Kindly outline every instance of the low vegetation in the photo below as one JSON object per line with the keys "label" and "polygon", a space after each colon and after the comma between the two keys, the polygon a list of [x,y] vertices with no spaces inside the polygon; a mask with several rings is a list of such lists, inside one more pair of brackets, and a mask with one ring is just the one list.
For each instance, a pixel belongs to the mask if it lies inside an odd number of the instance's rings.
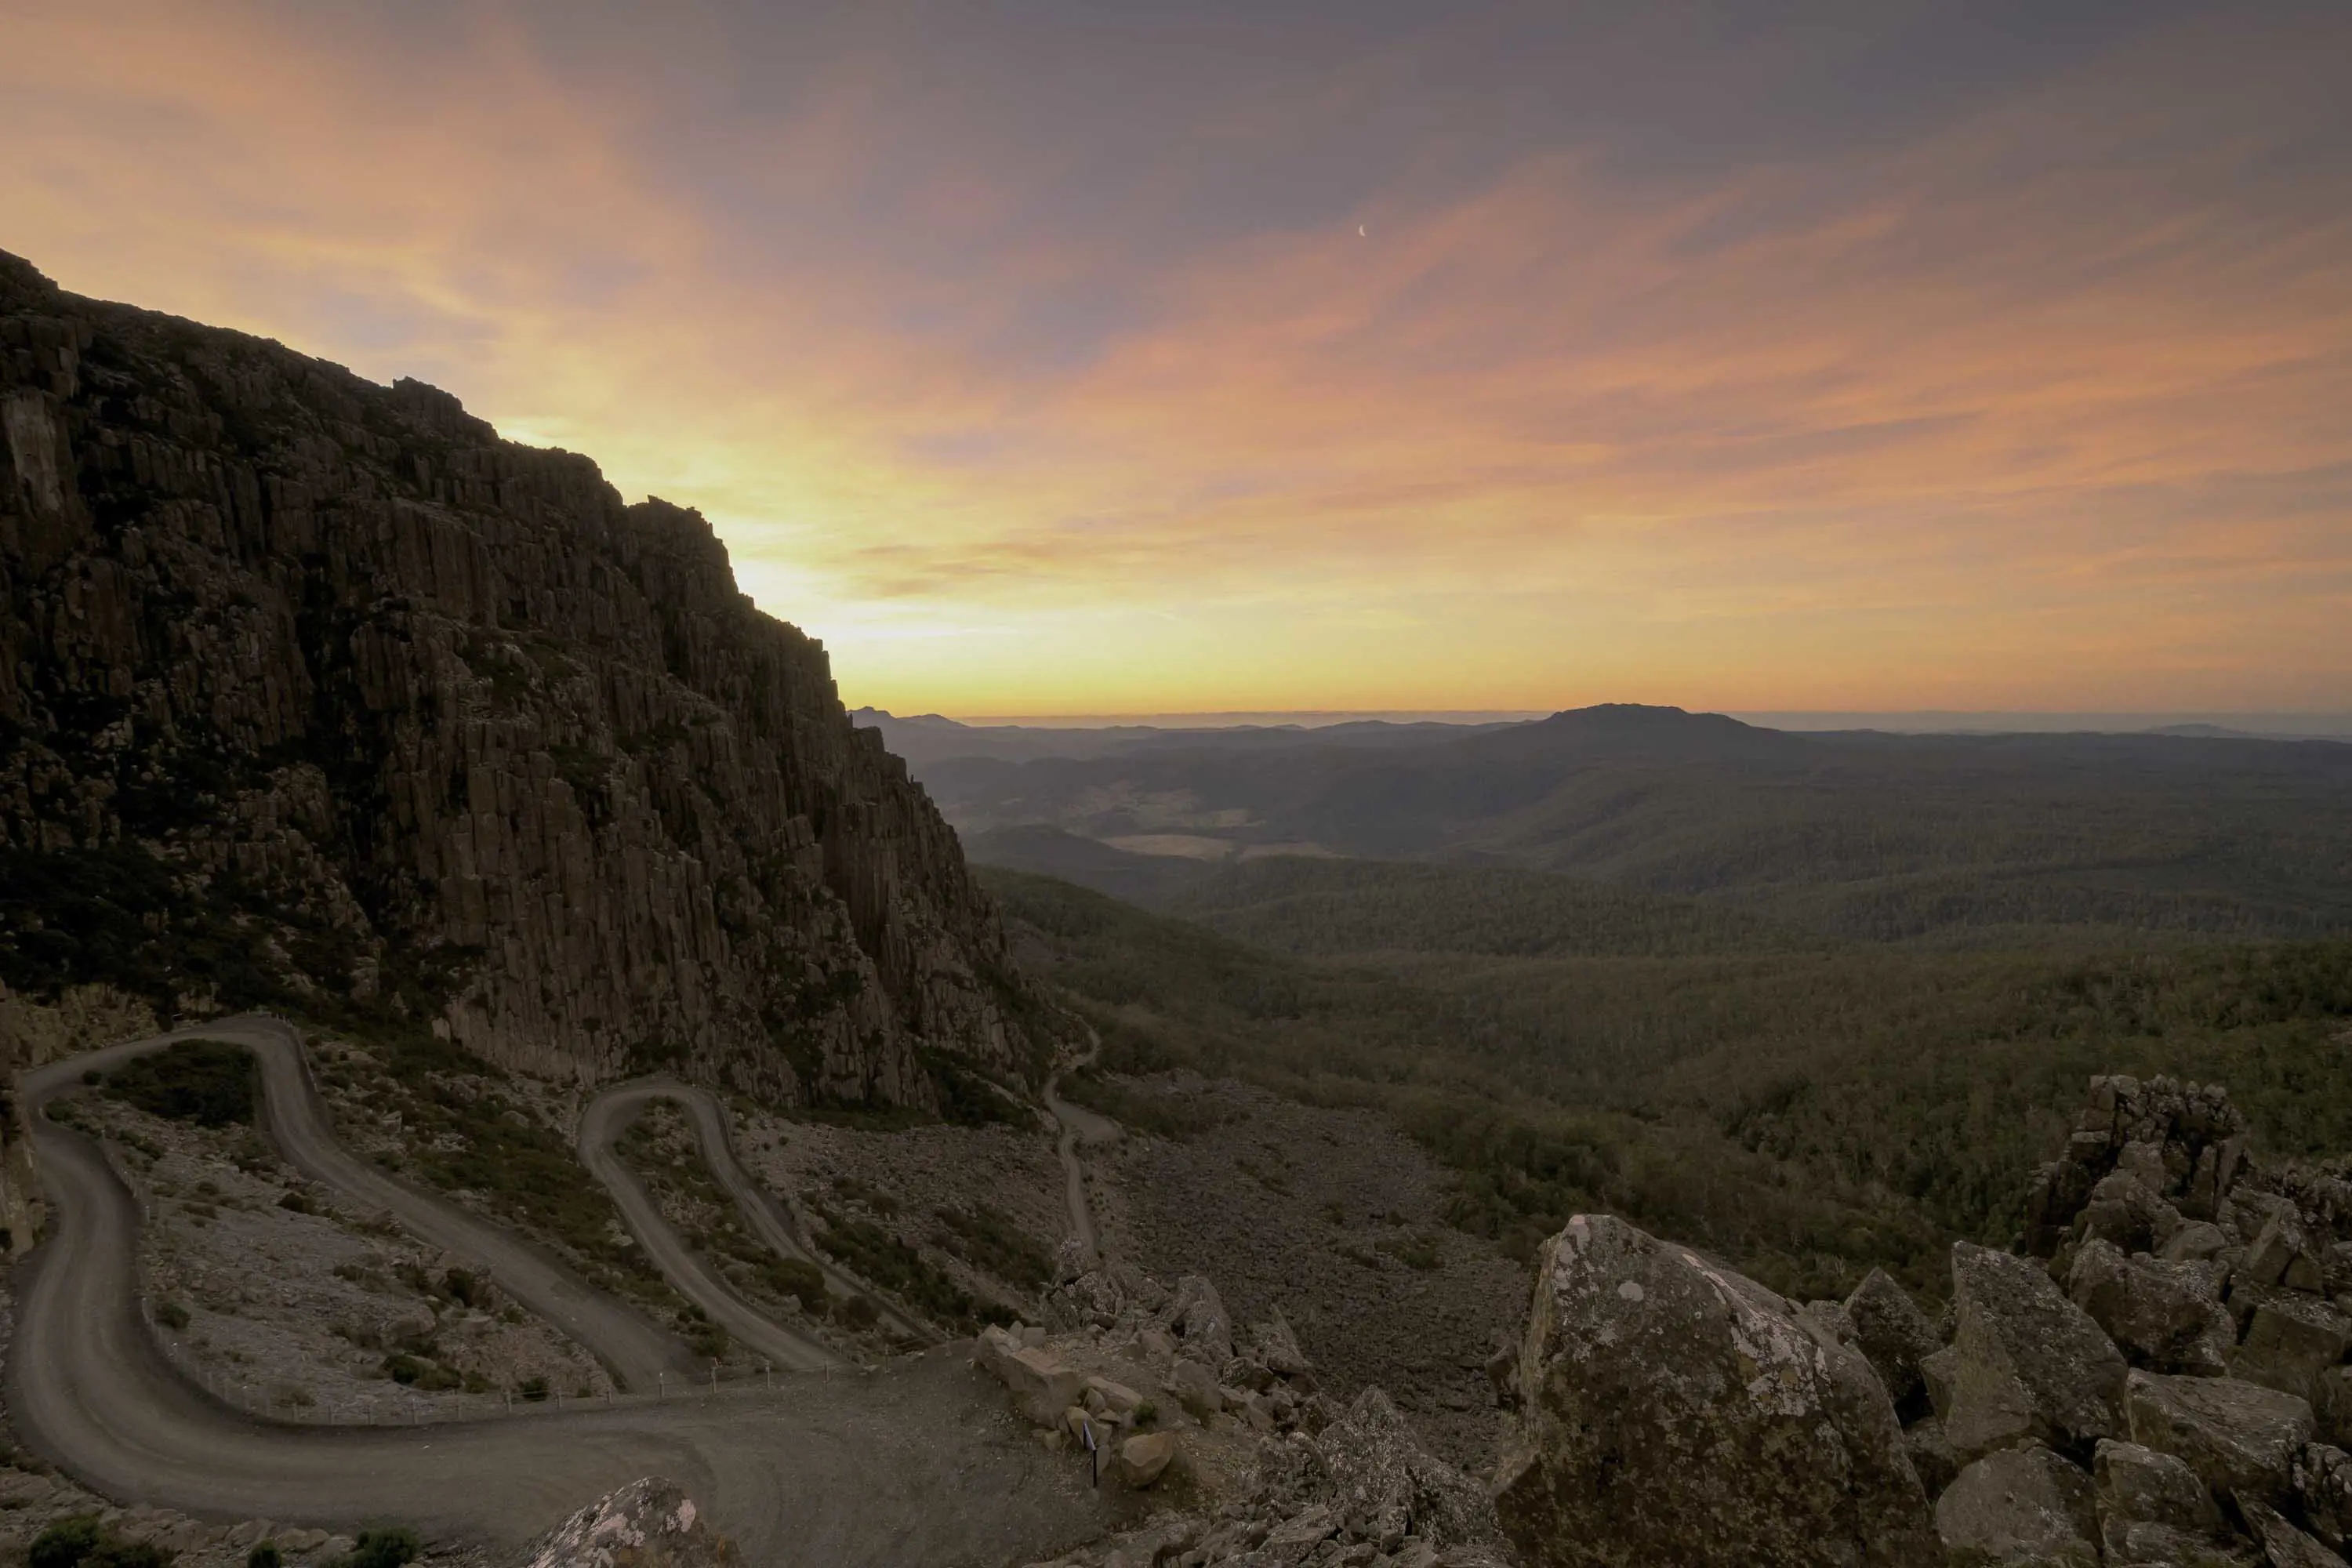
{"label": "low vegetation", "polygon": [[135,1058],[105,1078],[105,1092],[148,1114],[214,1127],[253,1122],[259,1096],[258,1067],[250,1051],[240,1046],[205,1039],[177,1043],[163,1050]]}
{"label": "low vegetation", "polygon": [[100,1523],[96,1515],[78,1515],[57,1521],[38,1533],[26,1549],[26,1568],[167,1568],[172,1557],[152,1543],[129,1542]]}

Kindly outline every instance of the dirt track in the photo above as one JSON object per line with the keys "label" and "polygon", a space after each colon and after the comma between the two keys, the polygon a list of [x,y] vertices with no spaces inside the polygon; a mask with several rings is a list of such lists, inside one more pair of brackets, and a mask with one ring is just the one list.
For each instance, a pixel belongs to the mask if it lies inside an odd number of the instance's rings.
{"label": "dirt track", "polygon": [[774,1385],[663,1400],[636,1395],[614,1405],[413,1428],[284,1426],[236,1413],[189,1386],[166,1363],[137,1310],[136,1205],[96,1142],[46,1121],[40,1107],[79,1083],[81,1074],[185,1037],[229,1038],[252,1047],[262,1063],[269,1127],[289,1161],[353,1201],[389,1209],[434,1245],[489,1268],[508,1292],[572,1333],[637,1389],[694,1367],[683,1346],[519,1239],[355,1160],[336,1143],[289,1027],[271,1018],[243,1018],[71,1058],[25,1076],[21,1092],[54,1215],[46,1238],[18,1271],[19,1328],[5,1376],[8,1410],[22,1440],[104,1493],[221,1520],[257,1516],[334,1526],[378,1517],[405,1520],[434,1534],[514,1545],[600,1492],[646,1472],[676,1477],[756,1563],[965,1563],[1051,1555],[1104,1528],[1100,1506],[1079,1473],[1009,1417],[1001,1394],[949,1346],[874,1373],[779,1372]]}

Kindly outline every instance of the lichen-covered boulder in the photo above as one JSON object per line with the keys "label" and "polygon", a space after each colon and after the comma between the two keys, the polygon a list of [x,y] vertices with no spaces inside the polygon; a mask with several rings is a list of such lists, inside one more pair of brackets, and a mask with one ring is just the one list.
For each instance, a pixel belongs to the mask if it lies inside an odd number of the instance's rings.
{"label": "lichen-covered boulder", "polygon": [[2309,1404],[2299,1398],[2234,1379],[2169,1376],[2134,1371],[2127,1384],[2131,1440],[2183,1460],[2213,1491],[2273,1501],[2288,1495],[2294,1456],[2313,1436],[2314,1424]]}
{"label": "lichen-covered boulder", "polygon": [[1736,1561],[1754,1568],[1895,1568],[1935,1561],[1938,1549],[1893,1408],[1864,1355],[1803,1323],[1786,1300],[1686,1247],[1663,1242],[1612,1216],[1579,1216],[1544,1247],[1515,1376],[1517,1397],[1498,1462],[1496,1509],[1526,1562],[1545,1568],[1653,1568],[1653,1564]]}
{"label": "lichen-covered boulder", "polygon": [[650,1476],[627,1485],[583,1509],[534,1543],[523,1560],[527,1568],[730,1568],[740,1560],[731,1543],[710,1529],[677,1482]]}
{"label": "lichen-covered boulder", "polygon": [[2105,1561],[2111,1565],[2180,1565],[2209,1561],[2233,1550],[2230,1532],[2207,1485],[2179,1458],[2136,1444],[2108,1439],[2098,1444],[2093,1468],[2094,1492]]}
{"label": "lichen-covered boulder", "polygon": [[2099,1325],[2063,1294],[2039,1262],[1962,1242],[1953,1246],[1952,1265],[1957,1314],[1947,1436],[1963,1459],[2032,1438],[2087,1457],[2098,1439],[2123,1434],[2126,1362]]}
{"label": "lichen-covered boulder", "polygon": [[2078,1249],[2068,1278],[2068,1292],[2135,1364],[2163,1372],[2218,1376],[2227,1370],[2234,1337],[2231,1315],[2221,1299],[2218,1271],[2212,1265],[2129,1256],[2107,1241],[2093,1239]]}
{"label": "lichen-covered boulder", "polygon": [[2320,1373],[2342,1362],[2347,1349],[2352,1347],[2352,1320],[2319,1298],[2291,1290],[2256,1288],[2233,1290],[2232,1307],[2241,1294],[2252,1299],[2242,1341],[2229,1362],[2231,1376],[2307,1399],[2313,1397]]}
{"label": "lichen-covered boulder", "polygon": [[2042,1568],[2097,1568],[2100,1559],[2091,1477],[2038,1442],[1986,1455],[1960,1473],[1935,1504],[1935,1525],[1953,1568],[1989,1568],[1992,1565],[2031,1564]]}

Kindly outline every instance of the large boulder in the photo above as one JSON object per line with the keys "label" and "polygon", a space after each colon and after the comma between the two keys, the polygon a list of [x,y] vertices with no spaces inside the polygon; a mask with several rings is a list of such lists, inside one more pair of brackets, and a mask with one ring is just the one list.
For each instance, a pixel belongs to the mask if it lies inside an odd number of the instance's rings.
{"label": "large boulder", "polygon": [[2207,1485],[2180,1458],[2135,1444],[2106,1439],[2098,1445],[2092,1471],[2101,1543],[2110,1565],[2178,1565],[2201,1561],[2231,1550],[2231,1533]]}
{"label": "large boulder", "polygon": [[2032,1564],[2042,1568],[2096,1568],[2100,1561],[2091,1477],[2044,1446],[2032,1443],[1985,1456],[1964,1469],[1936,1502],[1933,1520],[1953,1568],[2003,1564]]}
{"label": "large boulder", "polygon": [[1068,1366],[1044,1346],[1027,1346],[1002,1327],[991,1326],[979,1338],[976,1353],[979,1363],[1006,1384],[1022,1412],[1036,1424],[1051,1426],[1060,1422],[1066,1410],[1081,1400],[1086,1379],[1083,1373]]}
{"label": "large boulder", "polygon": [[2076,1254],[2067,1280],[2069,1294],[2128,1357],[2132,1363],[2168,1373],[2218,1375],[2226,1371],[2234,1336],[2231,1314],[2221,1300],[2219,1272],[2211,1264],[2164,1261],[2143,1255],[2131,1257],[2108,1241],[2095,1239],[2084,1243]]}
{"label": "large boulder", "polygon": [[2216,1492],[2273,1501],[2289,1494],[2294,1456],[2313,1436],[2314,1424],[2309,1404],[2299,1398],[2234,1379],[2169,1376],[2134,1371],[2127,1384],[2131,1440],[2180,1459]]}
{"label": "large boulder", "polygon": [[2320,1374],[2341,1363],[2352,1342],[2352,1320],[2318,1298],[2292,1290],[2242,1288],[2233,1293],[2233,1307],[2242,1293],[2252,1300],[2243,1338],[2229,1363],[2231,1376],[2307,1399],[2313,1398]]}
{"label": "large boulder", "polygon": [[533,1544],[523,1560],[527,1568],[730,1568],[740,1560],[730,1542],[711,1530],[676,1481],[648,1476],[584,1507]]}
{"label": "large boulder", "polygon": [[1906,1291],[1883,1270],[1873,1268],[1843,1304],[1856,1345],[1867,1358],[1899,1412],[1924,1410],[1927,1396],[1919,1363],[1942,1347],[1934,1325]]}
{"label": "large boulder", "polygon": [[1952,1251],[1956,1316],[1949,1405],[1945,1414],[1948,1438],[1963,1459],[2032,1438],[2087,1458],[2099,1438],[2123,1434],[2126,1362],[2096,1321],[2063,1294],[2039,1261],[1961,1242]]}
{"label": "large boulder", "polygon": [[1937,1551],[1921,1490],[1884,1387],[1863,1354],[1806,1326],[1784,1299],[1685,1247],[1662,1242],[1612,1216],[1578,1216],[1545,1245],[1515,1375],[1517,1401],[1501,1446],[1496,1504],[1503,1525],[1530,1564],[1598,1568],[1736,1560],[1757,1568],[1908,1565],[1933,1561]]}

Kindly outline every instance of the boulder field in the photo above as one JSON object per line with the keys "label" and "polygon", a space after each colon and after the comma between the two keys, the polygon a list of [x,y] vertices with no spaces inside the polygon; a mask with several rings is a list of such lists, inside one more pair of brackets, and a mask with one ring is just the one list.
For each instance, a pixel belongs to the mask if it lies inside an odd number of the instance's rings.
{"label": "boulder field", "polygon": [[1619,1568],[1658,1563],[2052,1565],[2340,1564],[2352,1519],[2352,1368],[2343,1364],[2352,1340],[2352,1190],[2334,1173],[2294,1166],[2266,1170],[2247,1159],[2242,1121],[2219,1089],[2110,1077],[2097,1080],[2062,1158],[2036,1173],[2023,1253],[1955,1245],[1949,1311],[1934,1321],[1890,1278],[1874,1272],[1844,1302],[1791,1303],[1702,1255],[1605,1216],[1578,1216],[1544,1247],[1523,1342],[1496,1370],[1509,1425],[1494,1491],[1500,1524],[1522,1561],[1548,1568]]}

